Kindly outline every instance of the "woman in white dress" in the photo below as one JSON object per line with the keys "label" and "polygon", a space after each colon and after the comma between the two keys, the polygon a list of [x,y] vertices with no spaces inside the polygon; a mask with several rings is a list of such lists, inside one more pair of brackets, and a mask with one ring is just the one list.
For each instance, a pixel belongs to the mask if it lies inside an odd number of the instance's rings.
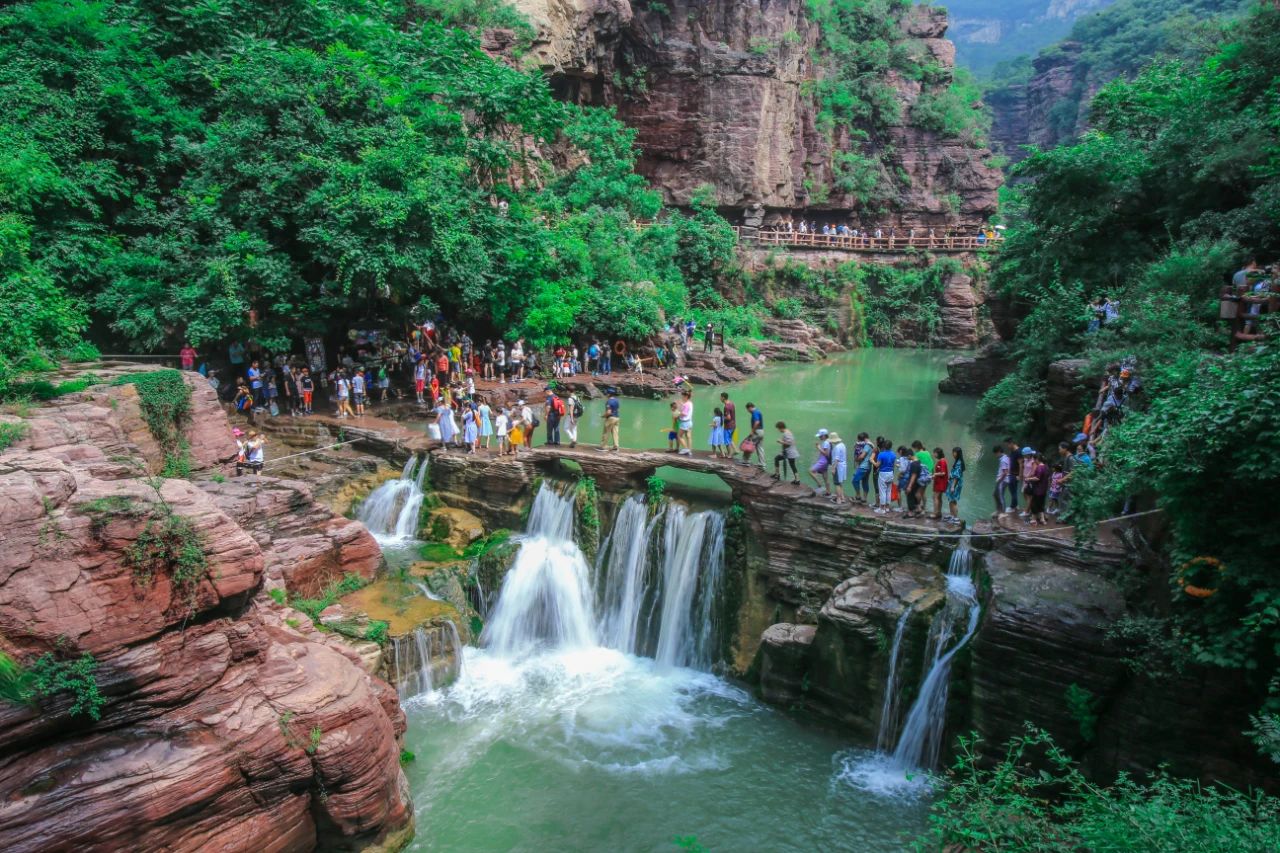
{"label": "woman in white dress", "polygon": [[576,446],[578,427],[578,418],[575,414],[579,405],[575,394],[571,393],[566,402],[565,409],[565,415],[561,425],[564,435],[568,440],[571,448]]}

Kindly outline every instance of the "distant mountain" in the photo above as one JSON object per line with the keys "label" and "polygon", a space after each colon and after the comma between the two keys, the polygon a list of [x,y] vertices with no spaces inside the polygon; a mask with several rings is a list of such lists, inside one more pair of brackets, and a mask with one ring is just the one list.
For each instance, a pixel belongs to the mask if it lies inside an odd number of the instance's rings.
{"label": "distant mountain", "polygon": [[1022,56],[999,63],[990,70],[984,100],[993,113],[992,137],[1004,154],[1015,161],[1024,156],[1021,146],[1032,144],[1045,148],[1072,141],[1088,126],[1088,107],[1098,89],[1117,77],[1130,77],[1157,57],[1198,60],[1214,45],[1221,23],[1250,9],[1254,0],[1117,0],[1106,8],[1079,18],[1062,40],[1039,51],[1034,57]]}
{"label": "distant mountain", "polygon": [[985,76],[997,63],[1025,55],[1031,55],[1067,35],[1073,24],[1080,16],[1110,5],[1115,0],[949,0],[942,0],[950,15],[948,37],[957,45],[957,64],[968,67],[978,76]]}

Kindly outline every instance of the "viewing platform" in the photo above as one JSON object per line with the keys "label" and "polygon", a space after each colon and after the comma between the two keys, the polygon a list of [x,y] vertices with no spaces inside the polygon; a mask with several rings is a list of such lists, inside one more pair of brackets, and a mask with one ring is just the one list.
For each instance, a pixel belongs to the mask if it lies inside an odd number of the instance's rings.
{"label": "viewing platform", "polygon": [[999,236],[991,238],[974,235],[900,235],[879,237],[862,235],[857,236],[830,234],[772,231],[732,226],[741,245],[760,247],[779,247],[787,249],[835,251],[870,254],[898,253],[913,250],[940,253],[966,253],[999,251],[1004,239]]}

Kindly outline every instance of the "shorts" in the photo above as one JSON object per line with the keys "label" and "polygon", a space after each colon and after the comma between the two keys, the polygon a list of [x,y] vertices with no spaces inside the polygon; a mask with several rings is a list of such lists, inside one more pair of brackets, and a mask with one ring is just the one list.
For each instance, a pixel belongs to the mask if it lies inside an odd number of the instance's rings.
{"label": "shorts", "polygon": [[365,394],[358,392],[353,395],[353,401],[356,406],[360,406],[364,404],[364,400]]}
{"label": "shorts", "polygon": [[833,481],[834,485],[842,485],[847,479],[847,463],[837,463],[834,468],[833,473]]}
{"label": "shorts", "polygon": [[935,477],[933,480],[933,493],[942,494],[947,491],[947,480]]}
{"label": "shorts", "polygon": [[825,459],[820,459],[812,465],[810,469],[810,473],[817,474],[823,474],[829,469],[829,462]]}
{"label": "shorts", "polygon": [[421,379],[415,379],[415,390],[417,394],[422,394],[424,390],[425,386],[425,381]]}
{"label": "shorts", "polygon": [[302,394],[303,403],[306,408],[310,408],[312,404],[313,392],[309,391],[303,391]]}

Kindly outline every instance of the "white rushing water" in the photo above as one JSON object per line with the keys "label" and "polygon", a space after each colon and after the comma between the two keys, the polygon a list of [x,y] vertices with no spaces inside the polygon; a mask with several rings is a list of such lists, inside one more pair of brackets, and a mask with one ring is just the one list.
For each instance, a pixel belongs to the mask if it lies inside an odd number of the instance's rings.
{"label": "white rushing water", "polygon": [[413,455],[407,460],[399,479],[387,481],[371,493],[361,505],[356,518],[364,523],[376,540],[384,547],[407,543],[416,537],[418,520],[424,497],[424,485],[429,466],[428,457]]}
{"label": "white rushing water", "polygon": [[896,624],[891,647],[888,669],[883,698],[876,748],[880,751],[887,751],[891,746],[897,727],[899,689],[898,668],[902,639],[914,605],[908,605],[904,609]]}
{"label": "white rushing water", "polygon": [[636,494],[627,499],[620,508],[610,535],[602,545],[597,572],[605,578],[602,601],[601,640],[603,645],[630,654],[637,654],[640,642],[640,619],[647,592],[646,573],[650,540],[662,514],[651,517],[644,495]]}
{"label": "white rushing water", "polygon": [[[910,611],[900,616],[891,653],[876,754],[870,757],[851,757],[845,760],[836,775],[837,779],[876,793],[893,795],[927,790],[927,781],[915,772],[936,767],[943,743],[952,660],[976,632],[981,610],[971,573],[972,557],[969,538],[965,535],[951,555],[946,576],[946,601],[931,623],[925,653],[926,666],[918,693],[908,713],[896,746],[890,754],[885,751],[893,736],[893,708],[898,690],[895,684],[902,634]],[[965,626],[958,640],[953,640],[957,625]]]}

